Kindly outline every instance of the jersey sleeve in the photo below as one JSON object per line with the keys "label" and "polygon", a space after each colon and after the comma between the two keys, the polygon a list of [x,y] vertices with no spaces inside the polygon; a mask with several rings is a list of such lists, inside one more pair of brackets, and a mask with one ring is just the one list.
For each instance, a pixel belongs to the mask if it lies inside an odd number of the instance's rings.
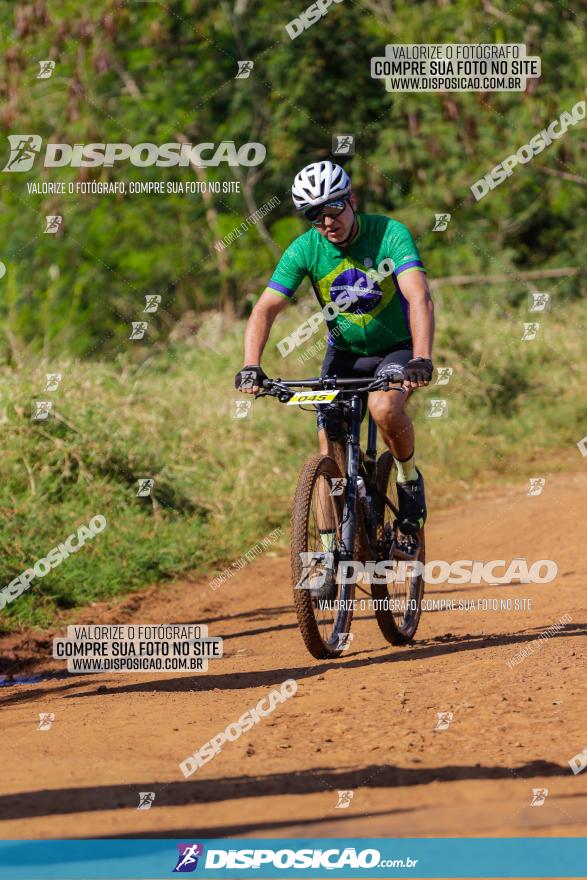
{"label": "jersey sleeve", "polygon": [[425,268],[414,240],[410,232],[405,225],[396,222],[388,226],[387,237],[387,243],[388,255],[393,260],[395,268],[394,270],[396,277],[411,271],[421,271],[425,272]]}
{"label": "jersey sleeve", "polygon": [[307,273],[306,261],[304,248],[299,240],[294,240],[285,250],[275,269],[267,286],[276,293],[287,298],[291,299]]}

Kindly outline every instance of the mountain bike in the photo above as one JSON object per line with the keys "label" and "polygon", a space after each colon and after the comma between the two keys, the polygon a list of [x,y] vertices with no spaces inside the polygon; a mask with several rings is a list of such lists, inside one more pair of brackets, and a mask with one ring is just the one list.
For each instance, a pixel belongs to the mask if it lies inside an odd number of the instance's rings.
{"label": "mountain bike", "polygon": [[[344,474],[333,458],[320,454],[313,454],[301,469],[295,494],[292,518],[291,563],[294,602],[300,630],[307,649],[317,659],[338,657],[349,647],[352,636],[350,628],[356,604],[357,568],[370,569],[369,587],[370,603],[383,636],[392,645],[402,645],[413,639],[419,624],[424,587],[425,541],[423,528],[413,535],[402,534],[397,526],[399,516],[396,483],[396,465],[390,452],[386,451],[377,459],[377,426],[369,412],[366,451],[360,449],[361,394],[372,391],[400,391],[396,384],[403,380],[402,373],[373,378],[346,378],[328,377],[299,380],[266,379],[256,397],[273,396],[283,403],[313,410],[320,404],[336,402],[342,418],[345,459]],[[376,578],[374,565],[386,562],[385,576]]]}

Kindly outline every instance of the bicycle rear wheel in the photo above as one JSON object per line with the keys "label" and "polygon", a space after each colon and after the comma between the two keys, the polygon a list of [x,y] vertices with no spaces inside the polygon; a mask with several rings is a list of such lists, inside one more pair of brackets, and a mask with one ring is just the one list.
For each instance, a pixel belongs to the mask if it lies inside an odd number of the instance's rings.
{"label": "bicycle rear wheel", "polygon": [[[383,552],[382,558],[395,560],[395,579],[387,584],[372,584],[371,588],[372,596],[375,601],[375,614],[380,630],[387,641],[395,645],[405,644],[413,639],[418,626],[421,614],[421,604],[424,592],[423,567],[420,573],[409,571],[409,562],[398,558],[396,550],[396,535],[394,527],[394,513],[383,501],[381,496],[386,495],[397,510],[398,504],[396,481],[397,469],[391,452],[387,451],[378,458],[376,475],[378,492],[375,501],[378,543]],[[423,527],[417,534],[417,548],[412,560],[425,566],[425,537]],[[401,561],[407,563],[402,571]]]}
{"label": "bicycle rear wheel", "polygon": [[[295,495],[292,519],[291,567],[294,602],[300,630],[307,649],[317,659],[338,657],[350,642],[350,628],[353,614],[354,584],[341,583],[338,576],[344,494],[332,495],[333,481],[342,476],[336,462],[330,457],[317,454],[308,459],[301,471]],[[326,587],[315,588],[308,573],[314,563],[322,566],[327,576]],[[327,550],[323,538],[325,531],[328,535]]]}

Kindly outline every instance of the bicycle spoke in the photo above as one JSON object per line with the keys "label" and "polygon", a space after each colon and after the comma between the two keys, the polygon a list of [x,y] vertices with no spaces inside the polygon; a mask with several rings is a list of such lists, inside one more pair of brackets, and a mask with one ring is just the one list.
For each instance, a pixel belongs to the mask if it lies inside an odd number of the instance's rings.
{"label": "bicycle spoke", "polygon": [[[386,639],[393,644],[401,644],[410,640],[414,635],[418,625],[424,585],[422,574],[414,570],[411,564],[425,559],[424,534],[422,529],[413,546],[413,555],[409,550],[409,545],[402,544],[402,550],[400,554],[397,542],[398,537],[394,524],[396,516],[393,510],[379,501],[380,549],[386,559],[394,560],[393,580],[389,580],[386,587],[373,588],[373,594],[379,601],[385,604],[375,611],[378,623]],[[384,453],[378,464],[380,479],[380,491],[384,492],[397,510],[398,505],[396,481],[396,470],[390,453]]]}
{"label": "bicycle spoke", "polygon": [[[338,578],[338,563],[340,555],[343,495],[332,495],[333,480],[341,477],[338,467],[332,459],[322,456],[316,456],[309,460],[300,477],[291,534],[298,535],[297,550],[300,554],[300,565],[306,560],[305,582],[303,588],[294,594],[301,628],[306,644],[315,656],[330,656],[340,653],[352,616],[352,609],[345,603],[338,601],[353,592],[353,586],[342,584]],[[294,572],[297,568],[298,562],[294,559]]]}

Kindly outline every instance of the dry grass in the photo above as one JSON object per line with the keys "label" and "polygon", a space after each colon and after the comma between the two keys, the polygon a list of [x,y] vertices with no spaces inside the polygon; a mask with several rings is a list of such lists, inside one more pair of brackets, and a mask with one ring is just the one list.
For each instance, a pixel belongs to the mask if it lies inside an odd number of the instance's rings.
{"label": "dry grass", "polygon": [[[55,359],[16,371],[6,367],[0,370],[0,400],[6,401],[0,510],[1,536],[0,586],[7,583],[98,512],[108,519],[108,529],[1,612],[4,627],[22,623],[46,624],[57,610],[141,587],[186,571],[209,571],[211,577],[278,526],[283,526],[286,542],[291,500],[299,467],[315,445],[314,416],[270,399],[255,400],[251,418],[234,419],[233,377],[241,362],[243,324],[225,331],[213,316],[189,342],[178,342],[168,351],[108,364]],[[581,366],[586,361],[582,303],[574,302],[544,317],[537,340],[521,342],[526,306],[471,306],[463,319],[462,291],[443,295],[434,363],[455,369],[448,386],[432,386],[416,395],[410,406],[417,428],[417,450],[435,506],[451,503],[491,482],[544,476],[576,459],[577,468],[584,462],[575,445],[587,432],[587,408]],[[274,327],[263,368],[272,376],[295,377],[318,375],[320,356],[301,365],[295,358],[320,338],[320,333],[284,360],[274,344],[316,308],[311,302],[290,309]],[[55,415],[47,422],[31,422],[30,407],[33,399],[53,399]],[[432,419],[426,417],[427,398],[448,399],[448,418]],[[63,373],[59,391],[43,392],[46,372]],[[147,477],[155,480],[152,497],[137,498],[138,480]]]}

